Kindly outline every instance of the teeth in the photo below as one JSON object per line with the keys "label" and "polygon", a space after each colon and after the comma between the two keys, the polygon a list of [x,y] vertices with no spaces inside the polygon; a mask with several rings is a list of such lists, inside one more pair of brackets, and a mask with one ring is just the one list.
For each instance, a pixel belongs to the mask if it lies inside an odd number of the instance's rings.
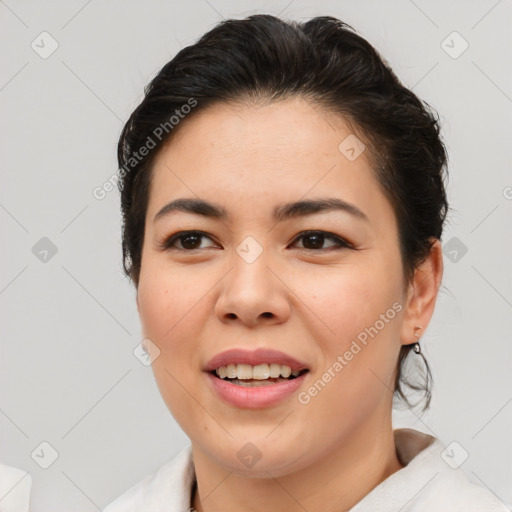
{"label": "teeth", "polygon": [[253,370],[251,365],[245,364],[237,364],[236,371],[238,380],[239,379],[252,379],[253,377]]}
{"label": "teeth", "polygon": [[268,379],[270,375],[269,366],[268,364],[263,364],[252,367],[252,378],[257,380],[261,380]]}
{"label": "teeth", "polygon": [[273,363],[269,365],[270,367],[270,377],[272,378],[276,378],[280,377],[281,369],[281,365],[274,363]]}
{"label": "teeth", "polygon": [[224,368],[226,368],[227,375],[227,378],[236,378],[237,374],[237,366],[233,364],[230,364],[226,367],[221,367],[221,369]]}
{"label": "teeth", "polygon": [[215,370],[217,376],[223,379],[223,378],[246,380],[265,380],[269,378],[287,378],[291,376],[297,377],[300,373],[299,369],[292,372],[291,367],[284,365],[280,365],[275,363],[267,364],[266,363],[254,366],[246,364],[230,364],[226,366],[221,366]]}
{"label": "teeth", "polygon": [[281,366],[281,376],[284,378],[288,378],[291,374],[291,368],[287,366]]}

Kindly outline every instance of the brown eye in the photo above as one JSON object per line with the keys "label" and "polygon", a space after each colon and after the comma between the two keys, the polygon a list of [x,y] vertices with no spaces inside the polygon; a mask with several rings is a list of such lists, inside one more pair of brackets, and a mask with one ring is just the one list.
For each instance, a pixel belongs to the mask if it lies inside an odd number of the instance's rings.
{"label": "brown eye", "polygon": [[[322,231],[308,231],[300,234],[295,238],[294,243],[300,240],[303,240],[303,247],[299,247],[300,249],[311,250],[329,250],[338,248],[352,248],[351,244],[334,234]],[[335,244],[328,247],[323,247],[325,240],[329,240]]]}
{"label": "brown eye", "polygon": [[196,249],[201,243],[203,236],[201,235],[192,234],[188,234],[178,238],[181,242],[182,247],[185,249]]}
{"label": "brown eye", "polygon": [[191,251],[202,248],[200,246],[203,239],[207,239],[212,240],[209,236],[202,232],[198,231],[182,231],[167,238],[159,247],[162,250],[166,250],[175,249],[183,251]]}
{"label": "brown eye", "polygon": [[[354,248],[351,244],[337,235],[323,231],[307,231],[299,234],[295,239],[293,245],[302,240],[302,246],[298,249],[317,251],[323,251],[340,249],[345,248]],[[204,233],[199,231],[181,231],[165,239],[159,246],[159,250],[175,250],[191,252],[195,250],[214,247],[214,245],[200,247],[203,239],[212,241],[211,237]],[[330,241],[330,245],[324,248],[324,245],[326,241]]]}

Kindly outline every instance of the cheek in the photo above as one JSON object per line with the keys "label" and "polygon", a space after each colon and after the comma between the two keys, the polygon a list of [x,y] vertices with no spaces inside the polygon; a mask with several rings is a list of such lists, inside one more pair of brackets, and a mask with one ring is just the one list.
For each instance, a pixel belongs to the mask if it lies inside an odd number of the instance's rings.
{"label": "cheek", "polygon": [[377,319],[379,314],[391,306],[393,293],[387,289],[388,283],[377,282],[378,271],[370,268],[352,265],[344,267],[338,267],[316,273],[309,273],[307,280],[301,277],[300,284],[301,290],[298,294],[315,315],[321,328],[320,333],[325,332],[324,339],[337,340],[338,346],[333,348],[342,348],[345,343],[357,336],[360,331]]}
{"label": "cheek", "polygon": [[197,295],[204,296],[204,291],[186,279],[181,278],[174,273],[155,273],[150,276],[147,272],[139,282],[139,314],[144,338],[149,338],[160,350],[159,356],[152,362],[152,370],[161,395],[169,410],[173,416],[184,429],[190,429],[187,418],[195,417],[194,402],[186,390],[194,390],[194,369],[200,367],[199,354],[195,341],[200,338],[199,333],[204,319],[200,319],[202,303]]}
{"label": "cheek", "polygon": [[[344,385],[361,391],[376,384],[377,379],[370,370],[381,376],[383,381],[390,383],[398,355],[402,305],[400,301],[400,282],[392,265],[387,268],[377,261],[372,265],[339,267],[324,275],[310,275],[307,281],[302,281],[303,290],[308,291],[298,295],[305,297],[304,302],[314,314],[314,328],[316,342],[322,349],[323,354],[319,369],[320,373],[330,368],[337,376],[344,376],[335,380],[340,384],[347,379]],[[339,356],[343,358],[341,365],[337,365],[338,372],[333,367]],[[349,400],[351,395],[345,391],[341,393]]]}
{"label": "cheek", "polygon": [[199,345],[204,328],[211,316],[211,305],[207,296],[213,285],[211,271],[209,276],[196,269],[186,269],[186,268],[149,271],[149,266],[139,283],[139,314],[144,338],[149,338],[161,351],[152,366],[163,396],[172,396],[174,392],[183,395],[180,384],[191,389],[197,372],[201,366],[201,353]]}
{"label": "cheek", "polygon": [[[194,316],[201,312],[200,300],[208,291],[207,283],[197,276],[192,276],[184,272],[166,272],[156,271],[154,272],[146,272],[141,278],[139,286],[139,313],[144,335],[156,343],[164,349],[167,344],[172,342],[186,323],[188,328],[198,323]],[[189,320],[194,317],[194,322]]]}

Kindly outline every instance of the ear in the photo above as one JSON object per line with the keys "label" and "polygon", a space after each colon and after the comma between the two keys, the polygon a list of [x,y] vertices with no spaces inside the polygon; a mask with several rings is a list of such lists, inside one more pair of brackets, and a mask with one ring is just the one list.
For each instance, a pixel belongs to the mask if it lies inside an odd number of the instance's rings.
{"label": "ear", "polygon": [[[440,241],[436,239],[426,260],[417,268],[412,282],[409,286],[404,311],[403,321],[400,339],[402,345],[407,345],[415,343],[418,339],[422,337],[432,317],[443,274],[443,262],[442,249]],[[419,326],[421,329],[414,329]]]}

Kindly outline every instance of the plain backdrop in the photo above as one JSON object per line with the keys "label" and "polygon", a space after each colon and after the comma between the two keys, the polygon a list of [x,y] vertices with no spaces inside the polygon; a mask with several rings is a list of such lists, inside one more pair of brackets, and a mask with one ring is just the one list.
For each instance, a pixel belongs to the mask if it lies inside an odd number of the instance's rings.
{"label": "plain backdrop", "polygon": [[[462,467],[471,480],[487,487],[510,506],[512,501],[512,186],[511,146],[512,120],[512,4],[511,0],[451,1],[326,1],[280,0],[255,2],[226,0],[153,1],[28,1],[0,0],[1,187],[0,192],[1,253],[0,300],[2,317],[0,372],[0,461],[29,472],[33,476],[32,511],[96,511],[174,456],[189,441],[169,413],[157,389],[150,367],[144,366],[133,352],[142,339],[133,289],[122,273],[119,195],[116,188],[99,201],[92,194],[116,173],[116,144],[123,124],[142,98],[143,87],[169,59],[223,19],[264,12],[302,21],[318,15],[333,15],[350,24],[379,50],[406,86],[436,108],[442,120],[443,137],[449,152],[449,199],[452,209],[443,238],[445,274],[434,317],[421,342],[434,375],[434,396],[430,411],[422,416],[409,410],[395,413],[395,426],[409,426],[431,434],[469,454]],[[34,456],[44,450],[46,462]]]}

